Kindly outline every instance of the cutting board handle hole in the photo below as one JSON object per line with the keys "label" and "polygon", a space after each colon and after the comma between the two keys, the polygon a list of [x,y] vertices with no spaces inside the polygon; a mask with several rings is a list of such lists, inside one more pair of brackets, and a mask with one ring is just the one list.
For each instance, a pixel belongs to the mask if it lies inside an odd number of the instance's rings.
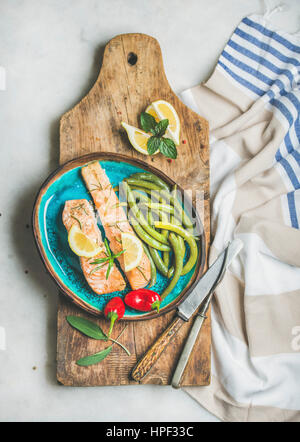
{"label": "cutting board handle hole", "polygon": [[137,62],[138,58],[136,54],[134,52],[130,52],[128,55],[127,60],[130,65],[134,66]]}

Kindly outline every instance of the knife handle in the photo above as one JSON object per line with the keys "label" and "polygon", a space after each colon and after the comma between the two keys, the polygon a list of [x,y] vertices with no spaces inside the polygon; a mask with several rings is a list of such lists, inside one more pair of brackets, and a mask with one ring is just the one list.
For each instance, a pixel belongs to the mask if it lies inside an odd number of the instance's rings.
{"label": "knife handle", "polygon": [[182,352],[176,367],[171,383],[173,388],[180,388],[180,382],[185,369],[191,354],[196,341],[204,321],[206,317],[205,316],[197,315],[185,344],[184,348]]}
{"label": "knife handle", "polygon": [[132,378],[136,381],[140,381],[151,369],[157,361],[167,346],[171,341],[174,337],[185,321],[177,316],[169,326],[159,337],[142,358],[137,364],[134,368],[131,374]]}

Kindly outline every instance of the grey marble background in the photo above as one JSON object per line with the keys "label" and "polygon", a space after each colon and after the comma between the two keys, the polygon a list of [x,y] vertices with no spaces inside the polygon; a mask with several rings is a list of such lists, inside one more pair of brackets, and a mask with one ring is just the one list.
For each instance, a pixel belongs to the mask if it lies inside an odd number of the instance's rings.
{"label": "grey marble background", "polygon": [[[120,33],[141,32],[153,35],[161,43],[167,76],[172,87],[177,93],[208,78],[226,41],[240,20],[249,13],[264,11],[260,0],[15,0],[0,0],[0,65],[6,69],[6,91],[0,91],[0,257],[1,261],[0,312],[0,420],[17,421],[67,420],[132,421],[198,421],[217,420],[182,391],[176,391],[169,387],[146,386],[87,388],[74,388],[59,386],[56,382],[55,373],[57,289],[46,274],[36,251],[29,225],[34,197],[41,183],[58,164],[59,132],[59,118],[88,92],[98,75],[104,46],[110,38]],[[296,31],[299,23],[299,0],[288,0],[291,9],[272,19],[277,24],[289,31]]]}

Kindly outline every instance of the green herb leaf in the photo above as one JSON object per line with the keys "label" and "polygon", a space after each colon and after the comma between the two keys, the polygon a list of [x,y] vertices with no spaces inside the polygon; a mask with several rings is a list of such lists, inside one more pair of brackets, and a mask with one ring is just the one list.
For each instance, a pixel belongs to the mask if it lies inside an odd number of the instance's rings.
{"label": "green herb leaf", "polygon": [[154,129],[157,123],[156,122],[155,118],[151,115],[145,112],[142,112],[140,118],[140,123],[142,128],[145,132],[149,132]]}
{"label": "green herb leaf", "polygon": [[108,242],[106,238],[104,240],[105,247],[108,255],[110,258],[112,255],[110,248],[108,244]]}
{"label": "green herb leaf", "polygon": [[114,263],[114,259],[110,259],[106,274],[106,280],[108,279],[111,269],[112,268]]}
{"label": "green herb leaf", "polygon": [[89,275],[91,275],[103,267],[107,264],[108,260],[107,259],[104,263],[99,265],[90,271]]}
{"label": "green herb leaf", "polygon": [[81,230],[82,230],[82,226],[80,220],[76,217],[72,215],[71,214],[71,218],[75,219],[78,223]]}
{"label": "green herb leaf", "polygon": [[104,263],[108,261],[109,258],[107,256],[106,258],[102,258],[96,259],[92,262],[90,262],[91,265]]}
{"label": "green herb leaf", "polygon": [[154,129],[154,133],[152,132],[155,136],[160,137],[161,137],[164,135],[169,124],[169,120],[168,119],[164,119],[164,120],[159,121],[156,125]]}
{"label": "green herb leaf", "polygon": [[105,349],[95,354],[85,357],[82,358],[77,361],[76,364],[80,366],[88,366],[99,363],[100,362],[106,358],[110,353],[112,349],[112,346],[110,346]]}
{"label": "green herb leaf", "polygon": [[137,266],[137,270],[141,273],[145,280],[147,281],[148,279],[145,275],[145,273],[143,272],[141,267],[139,266]]}
{"label": "green herb leaf", "polygon": [[159,148],[160,144],[160,138],[158,138],[154,136],[150,137],[147,143],[147,150],[149,154],[149,155],[153,155]]}
{"label": "green herb leaf", "polygon": [[160,141],[159,149],[162,154],[168,158],[176,159],[177,157],[177,149],[175,144],[172,139],[166,138],[161,138]]}
{"label": "green herb leaf", "polygon": [[94,339],[99,340],[107,340],[107,337],[100,327],[96,324],[84,318],[76,316],[67,316],[66,318],[69,324],[76,329],[85,335]]}
{"label": "green herb leaf", "polygon": [[120,256],[125,252],[125,249],[124,249],[113,256],[115,257],[113,258],[118,258]]}

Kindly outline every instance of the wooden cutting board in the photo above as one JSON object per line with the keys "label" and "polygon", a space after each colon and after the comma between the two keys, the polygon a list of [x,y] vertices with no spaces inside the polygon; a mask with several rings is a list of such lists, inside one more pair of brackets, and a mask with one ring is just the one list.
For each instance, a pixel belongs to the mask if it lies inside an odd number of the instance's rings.
{"label": "wooden cutting board", "polygon": [[[125,34],[113,38],[106,46],[100,75],[89,93],[71,110],[62,116],[60,127],[60,164],[84,154],[100,151],[120,153],[141,159],[160,169],[172,178],[185,189],[203,191],[198,198],[203,205],[201,216],[206,236],[206,248],[208,248],[210,228],[209,213],[209,164],[208,123],[184,105],[170,89],[164,70],[160,46],[155,38],[142,34]],[[67,315],[79,315],[94,320],[106,331],[109,325],[104,319],[92,317],[74,305],[60,294],[58,310],[57,353],[57,378],[60,383],[71,386],[92,386],[137,384],[130,377],[130,372],[139,359],[174,317],[173,312],[152,320],[128,323],[120,341],[132,352],[130,357],[115,344],[109,357],[99,364],[85,368],[76,365],[76,360],[82,357],[99,351],[108,345],[104,342],[89,339],[70,327],[65,319]],[[178,160],[170,162],[160,154],[150,158],[135,151],[131,146],[121,126],[121,120],[135,126],[139,126],[138,117],[152,101],[163,99],[171,103],[178,112],[182,127],[181,140],[187,140],[178,147]],[[183,377],[182,385],[187,386],[210,384],[210,318],[206,320]],[[169,384],[192,321],[182,327],[179,333],[150,372],[141,382],[147,384]],[[115,325],[114,336],[118,335],[124,326],[125,322],[120,322]]]}

